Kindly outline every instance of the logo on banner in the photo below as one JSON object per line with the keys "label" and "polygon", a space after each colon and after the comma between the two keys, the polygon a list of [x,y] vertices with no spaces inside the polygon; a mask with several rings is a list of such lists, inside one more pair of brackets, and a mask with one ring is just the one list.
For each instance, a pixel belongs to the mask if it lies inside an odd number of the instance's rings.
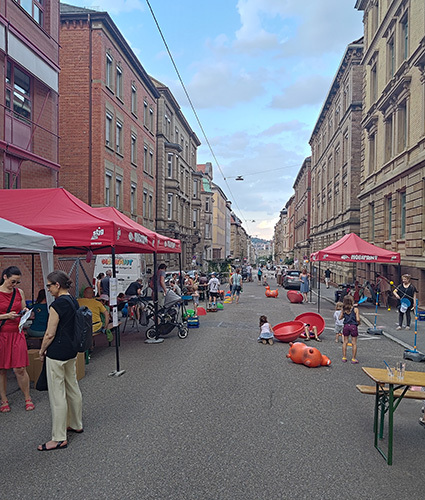
{"label": "logo on banner", "polygon": [[165,241],[164,243],[164,247],[171,248],[173,249],[176,248],[176,243],[171,241]]}
{"label": "logo on banner", "polygon": [[99,237],[104,235],[104,229],[101,229],[99,226],[97,229],[93,231],[93,234],[91,240],[97,240]]}
{"label": "logo on banner", "polygon": [[121,235],[121,230],[120,227],[117,231],[117,235],[116,239],[119,240]]}
{"label": "logo on banner", "polygon": [[137,232],[134,233],[130,232],[128,237],[130,242],[134,240],[137,243],[143,244],[147,244],[148,242],[148,237]]}

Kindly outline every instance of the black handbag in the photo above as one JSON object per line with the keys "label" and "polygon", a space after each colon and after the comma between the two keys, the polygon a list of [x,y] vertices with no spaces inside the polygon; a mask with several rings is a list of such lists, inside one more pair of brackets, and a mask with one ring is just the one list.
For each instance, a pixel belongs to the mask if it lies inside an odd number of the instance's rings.
{"label": "black handbag", "polygon": [[46,360],[45,358],[42,367],[42,369],[38,378],[35,386],[36,390],[41,391],[47,391],[48,389],[47,379],[46,364]]}
{"label": "black handbag", "polygon": [[[13,291],[11,300],[7,309],[6,314],[7,314],[10,312],[14,302],[16,294],[16,288],[14,288]],[[0,324],[0,329],[2,328],[6,321],[6,319],[3,319]]]}

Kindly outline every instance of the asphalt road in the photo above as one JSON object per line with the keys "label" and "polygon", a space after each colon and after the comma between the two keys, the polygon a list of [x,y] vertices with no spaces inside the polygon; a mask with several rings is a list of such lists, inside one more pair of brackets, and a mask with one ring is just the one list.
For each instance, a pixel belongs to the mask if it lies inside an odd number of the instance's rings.
{"label": "asphalt road", "polygon": [[[309,368],[286,359],[288,344],[261,345],[257,343],[259,315],[266,314],[272,324],[290,320],[301,312],[316,310],[314,305],[290,305],[282,288],[278,299],[264,297],[264,288],[256,283],[246,283],[240,304],[225,305],[224,310],[201,317],[201,329],[191,329],[187,339],[181,340],[172,332],[161,345],[146,345],[142,334],[133,332],[123,335],[121,346],[121,367],[127,371],[122,377],[112,378],[107,374],[115,368],[115,350],[104,346],[98,346],[81,382],[84,401],[84,435],[71,435],[67,450],[39,453],[35,447],[50,438],[50,413],[47,393],[32,392],[36,407],[35,412],[25,412],[21,395],[10,376],[9,397],[13,412],[0,415],[1,499],[53,498],[222,500],[301,499],[423,499],[423,467],[425,429],[417,424],[422,404],[415,400],[404,400],[395,413],[394,465],[389,467],[373,446],[372,426],[374,397],[359,394],[354,385],[370,382],[360,366],[383,366],[383,359],[392,364],[402,359],[403,347],[385,337],[371,337],[365,334],[366,326],[362,326],[358,353],[359,365],[341,363],[341,345],[334,342],[331,303],[321,305],[327,324],[321,343],[310,342],[333,360],[331,367]],[[425,364],[408,362],[407,369],[425,371]]]}

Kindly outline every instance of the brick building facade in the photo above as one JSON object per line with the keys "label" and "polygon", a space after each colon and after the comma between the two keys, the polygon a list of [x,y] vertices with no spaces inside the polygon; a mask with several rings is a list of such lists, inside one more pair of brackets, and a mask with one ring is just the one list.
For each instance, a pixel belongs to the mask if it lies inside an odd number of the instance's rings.
{"label": "brick building facade", "polygon": [[155,230],[156,168],[156,128],[158,92],[139,61],[110,17],[107,13],[61,4],[60,97],[60,184],[90,206],[113,206],[146,227]]}

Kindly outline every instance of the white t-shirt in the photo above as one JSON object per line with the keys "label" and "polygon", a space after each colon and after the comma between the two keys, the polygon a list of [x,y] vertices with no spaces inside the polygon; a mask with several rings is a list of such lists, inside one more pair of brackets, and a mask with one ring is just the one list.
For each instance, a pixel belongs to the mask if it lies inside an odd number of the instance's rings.
{"label": "white t-shirt", "polygon": [[336,326],[342,326],[344,325],[344,321],[343,319],[339,319],[341,312],[342,311],[338,310],[334,312],[335,327]]}
{"label": "white t-shirt", "polygon": [[260,334],[268,333],[272,333],[270,324],[268,323],[264,323],[261,327]]}
{"label": "white t-shirt", "polygon": [[219,291],[220,282],[219,281],[216,277],[212,277],[208,283],[209,291],[214,293]]}

